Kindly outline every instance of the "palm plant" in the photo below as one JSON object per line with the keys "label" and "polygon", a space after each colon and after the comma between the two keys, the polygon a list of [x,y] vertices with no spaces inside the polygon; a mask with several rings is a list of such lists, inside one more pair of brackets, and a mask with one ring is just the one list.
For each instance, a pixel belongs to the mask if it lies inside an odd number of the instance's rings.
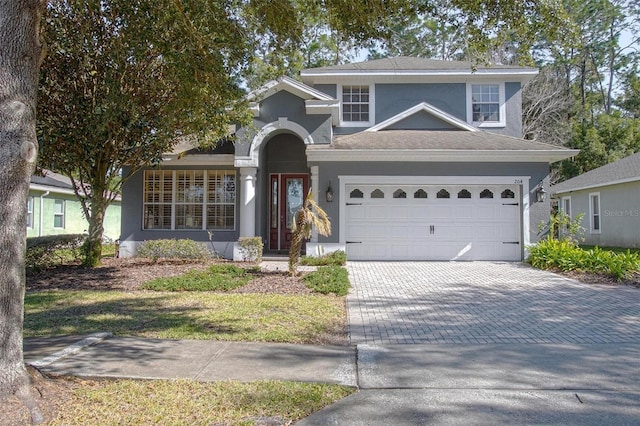
{"label": "palm plant", "polygon": [[293,235],[289,252],[289,274],[293,276],[297,275],[297,267],[299,263],[301,249],[304,241],[310,238],[314,228],[320,235],[327,236],[331,234],[331,224],[328,216],[313,198],[313,193],[309,191],[301,208],[295,213],[292,228]]}

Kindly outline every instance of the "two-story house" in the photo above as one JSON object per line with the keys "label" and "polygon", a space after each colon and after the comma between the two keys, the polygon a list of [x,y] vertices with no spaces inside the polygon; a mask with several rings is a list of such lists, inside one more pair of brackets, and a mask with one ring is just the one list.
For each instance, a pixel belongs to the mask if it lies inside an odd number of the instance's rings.
{"label": "two-story house", "polygon": [[538,224],[549,219],[549,204],[545,197],[550,163],[574,156],[578,152],[522,139],[522,85],[537,74],[537,69],[509,66],[473,67],[471,63],[400,57],[304,70],[299,81],[283,77],[248,95],[254,118],[251,126],[237,129],[234,143],[221,144],[214,152],[202,153],[193,150],[167,157],[159,168],[145,170],[132,177],[124,188],[121,256],[133,256],[140,241],[161,238],[187,238],[210,243],[209,230],[217,253],[232,258],[239,237],[261,236],[268,253],[289,249],[291,219],[309,189],[332,220],[333,233],[329,237],[315,236],[307,244],[307,254],[321,254],[342,248],[351,260],[523,260],[525,246],[538,240]]}

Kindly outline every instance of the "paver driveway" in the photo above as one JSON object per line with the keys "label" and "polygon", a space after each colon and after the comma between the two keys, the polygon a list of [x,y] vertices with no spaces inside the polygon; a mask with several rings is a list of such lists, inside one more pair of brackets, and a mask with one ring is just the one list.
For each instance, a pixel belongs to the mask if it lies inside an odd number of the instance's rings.
{"label": "paver driveway", "polygon": [[347,299],[352,344],[487,343],[640,343],[640,289],[630,287],[581,284],[558,275],[533,269],[524,264],[495,262],[359,262],[349,261],[348,268],[353,287]]}

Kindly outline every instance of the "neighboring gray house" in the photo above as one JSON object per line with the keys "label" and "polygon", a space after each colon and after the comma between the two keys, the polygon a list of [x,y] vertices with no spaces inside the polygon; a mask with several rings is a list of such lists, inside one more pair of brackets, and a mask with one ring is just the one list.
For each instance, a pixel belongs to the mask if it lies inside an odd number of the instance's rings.
{"label": "neighboring gray house", "polygon": [[608,247],[623,247],[636,248],[640,247],[640,152],[588,172],[553,186],[551,190],[553,196],[558,199],[560,209],[573,218],[580,214],[584,214],[582,225],[585,229],[584,244]]}
{"label": "neighboring gray house", "polygon": [[301,81],[283,77],[248,95],[254,117],[252,126],[237,129],[235,142],[214,153],[190,153],[170,156],[157,168],[141,171],[128,180],[123,193],[122,256],[133,256],[142,240],[165,238],[190,238],[208,244],[210,229],[217,252],[238,259],[237,238],[260,236],[267,252],[287,251],[291,236],[290,221],[309,188],[332,220],[333,231],[330,237],[313,236],[306,246],[307,254],[322,254],[338,249],[346,250],[349,259],[418,260],[522,260],[525,246],[537,240],[537,224],[549,217],[549,201],[536,202],[536,195],[548,182],[549,164],[576,155],[576,151],[522,139],[521,86],[537,74],[537,69],[510,66],[472,67],[471,63],[400,57],[344,65],[302,70]]}

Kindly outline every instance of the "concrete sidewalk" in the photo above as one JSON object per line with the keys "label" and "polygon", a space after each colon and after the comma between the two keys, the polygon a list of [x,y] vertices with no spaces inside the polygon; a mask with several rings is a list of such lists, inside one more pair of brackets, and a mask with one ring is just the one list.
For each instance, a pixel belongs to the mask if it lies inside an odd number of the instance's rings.
{"label": "concrete sidewalk", "polygon": [[235,380],[242,381],[265,380],[286,380],[308,382],[322,382],[356,386],[355,348],[346,346],[327,346],[188,340],[167,340],[124,337],[107,337],[86,346],[81,350],[70,353],[63,348],[72,346],[87,336],[62,336],[64,337],[24,338],[25,362],[34,363],[45,372],[56,375],[70,375],[84,377],[134,378],[143,379],[168,379],[183,378],[205,381]]}
{"label": "concrete sidewalk", "polygon": [[[358,392],[301,420],[298,425],[368,425],[483,424],[632,425],[640,423],[640,382],[636,379],[640,366],[640,344],[544,345],[449,345],[362,345],[347,347],[109,337],[64,336],[25,339],[25,359],[29,362],[48,360],[39,367],[47,373],[85,377],[160,379],[185,378],[206,381],[234,380],[245,381],[278,379],[283,380],[333,383],[359,387]],[[86,342],[82,349],[69,352],[65,347],[76,347],[78,342]],[[61,358],[55,356],[56,349],[62,349]]]}

